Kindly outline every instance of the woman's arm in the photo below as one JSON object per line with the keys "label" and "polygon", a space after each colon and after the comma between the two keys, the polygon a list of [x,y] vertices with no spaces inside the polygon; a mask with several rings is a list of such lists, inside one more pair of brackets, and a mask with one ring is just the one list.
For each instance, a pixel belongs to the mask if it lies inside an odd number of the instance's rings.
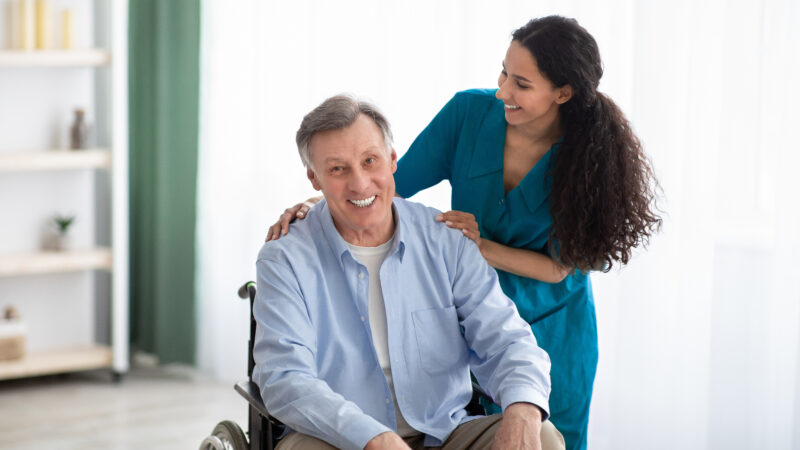
{"label": "woman's arm", "polygon": [[483,238],[479,249],[483,256],[492,267],[517,275],[535,279],[549,283],[559,283],[570,273],[568,269],[547,256],[531,250],[509,247]]}
{"label": "woman's arm", "polygon": [[510,247],[482,238],[474,214],[458,211],[450,211],[437,215],[436,220],[444,222],[449,227],[461,230],[464,235],[474,241],[491,267],[521,276],[536,279],[543,282],[552,283],[561,282],[569,273],[569,269],[547,256],[535,251]]}

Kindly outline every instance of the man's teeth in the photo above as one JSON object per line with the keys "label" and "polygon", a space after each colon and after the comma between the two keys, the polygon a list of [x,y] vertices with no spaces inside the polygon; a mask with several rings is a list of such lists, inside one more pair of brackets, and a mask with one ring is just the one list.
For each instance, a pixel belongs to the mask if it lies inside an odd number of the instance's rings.
{"label": "man's teeth", "polygon": [[374,196],[374,195],[370,197],[365,199],[359,200],[349,200],[350,202],[359,207],[365,207],[370,206],[373,202],[375,200],[376,196]]}
{"label": "man's teeth", "polygon": [[515,110],[520,108],[519,106],[504,104],[505,109],[511,110]]}

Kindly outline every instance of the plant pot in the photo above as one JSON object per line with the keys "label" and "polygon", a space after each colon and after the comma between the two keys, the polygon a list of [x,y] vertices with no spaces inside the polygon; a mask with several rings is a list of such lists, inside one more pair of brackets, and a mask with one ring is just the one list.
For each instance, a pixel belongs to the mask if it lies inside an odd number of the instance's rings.
{"label": "plant pot", "polygon": [[69,235],[56,233],[55,234],[48,235],[44,246],[46,250],[57,251],[68,251],[71,247],[71,240]]}

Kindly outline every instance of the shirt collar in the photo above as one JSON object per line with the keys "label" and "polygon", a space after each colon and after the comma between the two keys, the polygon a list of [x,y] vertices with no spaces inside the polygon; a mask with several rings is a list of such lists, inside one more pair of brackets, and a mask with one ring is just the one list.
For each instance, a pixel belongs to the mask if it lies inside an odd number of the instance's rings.
{"label": "shirt collar", "polygon": [[[320,219],[325,239],[331,250],[336,256],[343,270],[345,270],[343,259],[345,254],[347,254],[354,259],[346,242],[335,227],[329,208],[325,199],[321,200],[321,209]],[[403,215],[398,211],[403,208],[398,208],[398,199],[395,197],[393,201],[392,208],[395,220],[395,230],[394,241],[388,255],[391,256],[397,252],[401,263],[402,262],[405,250],[405,237]]]}

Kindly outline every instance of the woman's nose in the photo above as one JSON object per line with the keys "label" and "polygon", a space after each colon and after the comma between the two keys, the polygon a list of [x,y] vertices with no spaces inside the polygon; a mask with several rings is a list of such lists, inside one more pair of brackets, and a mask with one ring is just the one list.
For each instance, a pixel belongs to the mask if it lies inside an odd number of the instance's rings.
{"label": "woman's nose", "polygon": [[498,89],[496,93],[496,98],[500,99],[501,100],[506,100],[508,97],[507,89],[505,88],[507,81],[507,79],[499,84]]}

